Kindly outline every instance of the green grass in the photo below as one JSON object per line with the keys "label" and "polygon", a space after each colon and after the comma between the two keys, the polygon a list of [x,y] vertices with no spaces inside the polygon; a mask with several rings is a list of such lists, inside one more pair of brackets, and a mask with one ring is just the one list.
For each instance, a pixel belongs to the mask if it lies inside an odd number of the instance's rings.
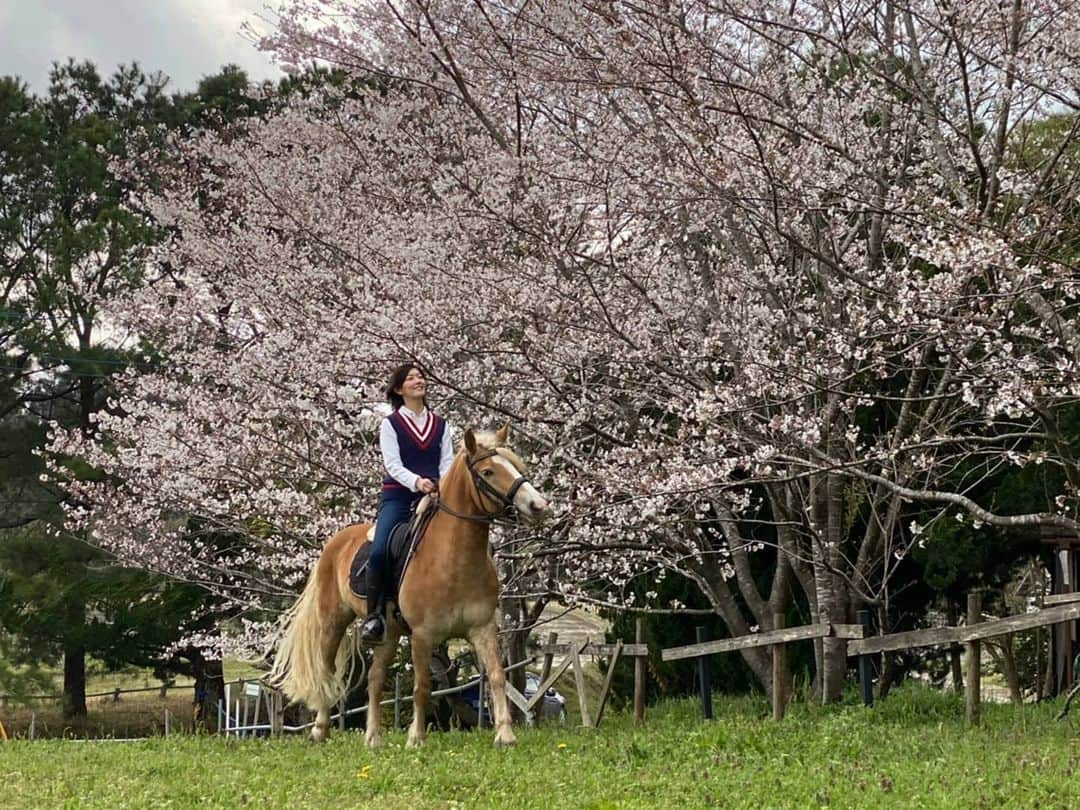
{"label": "green grass", "polygon": [[715,720],[701,721],[694,701],[669,702],[649,709],[645,726],[637,729],[624,713],[605,714],[604,726],[596,730],[556,726],[518,730],[519,746],[506,752],[493,750],[491,731],[432,733],[425,749],[405,749],[403,733],[388,733],[388,747],[369,752],[358,733],[338,733],[320,747],[295,737],[276,740],[228,740],[210,737],[173,737],[136,743],[49,741],[0,743],[0,779],[3,807],[324,807],[334,803],[378,808],[521,807],[629,808],[644,807],[1070,807],[1080,806],[1080,784],[1074,776],[1080,754],[1080,720],[1053,721],[1061,702],[1039,706],[984,705],[982,727],[965,728],[960,698],[907,687],[869,711],[855,704],[824,708],[797,704],[782,723],[772,723],[763,699],[714,699]]}

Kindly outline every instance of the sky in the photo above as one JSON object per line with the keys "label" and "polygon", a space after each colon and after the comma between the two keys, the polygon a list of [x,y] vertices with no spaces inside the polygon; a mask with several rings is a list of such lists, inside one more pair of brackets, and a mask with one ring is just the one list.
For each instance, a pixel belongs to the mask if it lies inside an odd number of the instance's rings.
{"label": "sky", "polygon": [[137,61],[145,72],[161,71],[172,79],[168,87],[174,91],[194,90],[200,78],[217,72],[225,63],[234,63],[246,70],[253,81],[281,76],[281,72],[239,32],[242,24],[247,19],[264,31],[269,24],[256,15],[272,19],[273,0],[0,0],[0,75],[18,75],[36,93],[46,92],[51,63],[71,58],[92,60],[103,75],[111,75],[118,65]]}

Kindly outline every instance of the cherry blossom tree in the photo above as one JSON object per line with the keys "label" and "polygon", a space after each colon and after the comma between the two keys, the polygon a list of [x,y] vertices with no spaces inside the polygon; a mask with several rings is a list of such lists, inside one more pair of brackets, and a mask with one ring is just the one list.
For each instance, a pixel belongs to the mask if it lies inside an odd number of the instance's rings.
{"label": "cherry blossom tree", "polygon": [[[373,440],[382,375],[399,357],[416,357],[432,370],[442,411],[457,425],[508,420],[533,457],[534,478],[562,504],[563,521],[542,538],[506,531],[499,551],[515,572],[512,594],[675,612],[651,598],[650,579],[689,577],[735,635],[768,627],[795,595],[818,621],[846,622],[858,605],[875,606],[887,622],[889,577],[931,520],[960,517],[983,524],[1079,527],[1076,443],[1058,427],[1080,393],[1076,304],[1078,11],[1065,0],[1003,4],[855,1],[449,3],[287,1],[264,44],[286,66],[322,59],[357,78],[346,87],[294,98],[268,120],[177,144],[178,165],[163,189],[139,201],[176,235],[155,254],[152,282],[113,313],[170,360],[160,374],[132,377],[120,404],[126,415],[100,417],[113,448],[80,447],[78,436],[59,438],[55,449],[84,455],[109,475],[106,483],[76,485],[83,507],[71,514],[121,557],[220,589],[254,611],[295,590],[330,531],[372,510],[379,470]],[[1001,468],[1037,463],[1060,466],[1066,482],[1043,512],[1005,515],[970,493]],[[826,639],[818,651],[821,694],[834,699],[847,665],[842,641]],[[743,655],[767,690],[767,658],[753,649]]]}

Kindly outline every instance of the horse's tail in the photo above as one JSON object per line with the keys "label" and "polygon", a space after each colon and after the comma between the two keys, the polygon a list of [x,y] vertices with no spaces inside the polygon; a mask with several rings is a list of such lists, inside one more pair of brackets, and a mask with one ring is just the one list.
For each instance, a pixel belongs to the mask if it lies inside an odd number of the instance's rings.
{"label": "horse's tail", "polygon": [[325,648],[339,634],[340,615],[323,616],[319,608],[320,566],[316,564],[301,595],[281,619],[283,632],[278,642],[272,668],[266,679],[270,685],[283,691],[292,703],[301,702],[313,709],[333,706],[344,694],[355,667],[355,658],[359,657],[357,647],[357,633],[346,633],[338,645],[333,666],[328,666]]}

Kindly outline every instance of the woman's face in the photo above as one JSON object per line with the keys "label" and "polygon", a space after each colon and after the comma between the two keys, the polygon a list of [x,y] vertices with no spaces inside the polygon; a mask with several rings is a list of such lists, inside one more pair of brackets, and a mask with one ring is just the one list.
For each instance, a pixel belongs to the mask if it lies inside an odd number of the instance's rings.
{"label": "woman's face", "polygon": [[423,374],[420,369],[413,367],[408,373],[402,384],[394,391],[404,398],[417,398],[422,399],[426,393],[426,381]]}

